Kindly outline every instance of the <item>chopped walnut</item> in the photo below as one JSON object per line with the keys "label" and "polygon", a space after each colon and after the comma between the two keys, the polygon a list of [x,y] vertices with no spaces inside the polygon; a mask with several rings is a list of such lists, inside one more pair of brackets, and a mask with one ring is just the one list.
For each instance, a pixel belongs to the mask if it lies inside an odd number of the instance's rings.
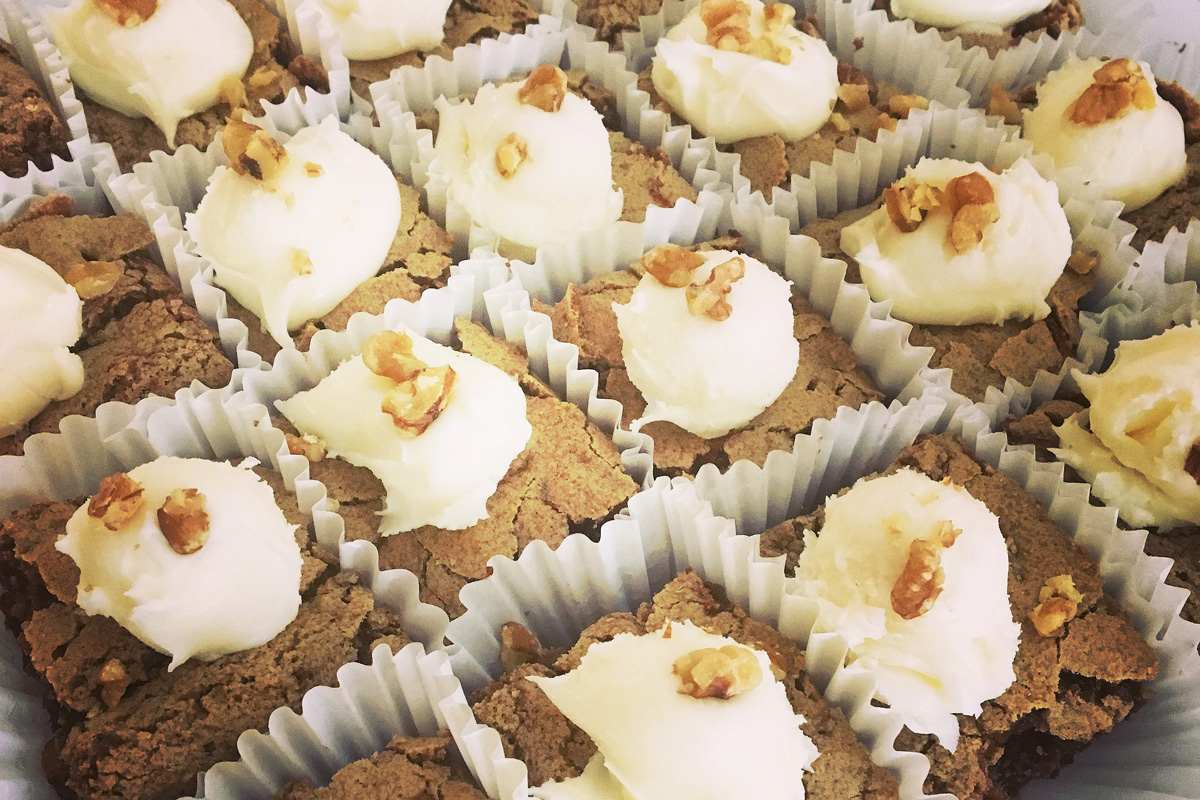
{"label": "chopped walnut", "polygon": [[499,656],[502,667],[505,672],[509,672],[524,664],[537,662],[541,656],[542,650],[540,643],[534,634],[521,624],[514,621],[503,623],[500,630]]}
{"label": "chopped walnut", "polygon": [[232,76],[227,76],[220,82],[218,93],[220,100],[233,108],[243,108],[247,106],[248,102],[245,86],[240,78]]}
{"label": "chopped walnut", "polygon": [[309,255],[305,250],[296,248],[292,252],[292,269],[299,275],[307,275],[312,273],[313,264]]}
{"label": "chopped walnut", "polygon": [[793,56],[790,47],[778,38],[779,34],[790,26],[795,16],[795,9],[784,3],[768,4],[764,10],[764,35],[755,38],[750,31],[751,6],[740,0],[703,0],[700,9],[701,18],[707,28],[706,43],[720,50],[743,53],[781,64],[789,64]]}
{"label": "chopped walnut", "polygon": [[149,19],[157,11],[158,5],[157,0],[95,0],[101,11],[114,20],[120,25],[127,28],[134,27]]}
{"label": "chopped walnut", "polygon": [[100,691],[100,696],[106,707],[111,708],[115,707],[122,697],[131,680],[121,661],[113,657],[101,667],[99,675]]}
{"label": "chopped walnut", "polygon": [[990,93],[988,109],[989,114],[1002,117],[1007,124],[1014,125],[1021,125],[1022,117],[1020,107],[1013,97],[998,82],[990,85]]}
{"label": "chopped walnut", "polygon": [[757,658],[749,648],[732,645],[727,645],[720,648],[704,648],[685,654],[674,662],[673,673],[680,678],[681,686],[678,692],[699,699],[708,698],[727,699],[754,689],[762,682],[762,670]]}
{"label": "chopped walnut", "polygon": [[912,180],[907,179],[891,186],[884,190],[883,197],[887,214],[895,226],[903,233],[911,233],[917,229],[930,211],[942,205],[943,192],[939,188]]}
{"label": "chopped walnut", "polygon": [[399,432],[410,437],[420,436],[435,421],[446,406],[456,377],[455,371],[449,365],[423,369],[414,379],[399,384],[385,395],[382,404],[382,410],[391,416]]}
{"label": "chopped walnut", "polygon": [[851,130],[852,126],[845,116],[837,112],[833,112],[830,117],[830,122],[838,132],[847,132]]}
{"label": "chopped walnut", "polygon": [[143,487],[135,481],[126,473],[117,473],[103,479],[100,483],[98,491],[89,501],[87,511],[88,516],[101,521],[108,530],[117,531],[138,514],[143,508]]}
{"label": "chopped walnut", "polygon": [[495,153],[495,166],[499,174],[506,179],[511,179],[516,173],[519,168],[528,158],[528,146],[525,140],[513,131],[499,145]]}
{"label": "chopped walnut", "polygon": [[206,497],[195,488],[181,488],[171,491],[157,512],[159,526],[168,543],[175,552],[181,555],[188,555],[196,552],[202,548],[208,539],[210,528],[209,516],[206,510]]}
{"label": "chopped walnut", "polygon": [[981,242],[986,229],[1000,217],[993,187],[983,173],[975,172],[956,177],[947,183],[944,194],[952,218],[947,234],[948,243],[956,253],[962,253]]}
{"label": "chopped walnut", "polygon": [[374,334],[365,341],[362,355],[365,366],[373,373],[399,383],[413,380],[427,365],[413,355],[411,338],[406,334],[389,330],[383,330]]}
{"label": "chopped walnut", "polygon": [[1094,270],[1098,263],[1098,257],[1095,253],[1086,251],[1075,251],[1069,258],[1066,263],[1066,267],[1076,274],[1087,274]]}
{"label": "chopped walnut", "polygon": [[881,131],[885,130],[894,132],[897,128],[897,120],[893,117],[886,113],[881,112],[872,122],[872,127],[873,133],[877,135]]}
{"label": "chopped walnut", "polygon": [[900,94],[891,96],[888,100],[888,109],[891,114],[905,120],[913,110],[927,110],[929,107],[929,101],[925,98],[921,96],[913,94]]}
{"label": "chopped walnut", "polygon": [[892,608],[902,619],[909,620],[919,617],[930,610],[943,589],[944,573],[940,565],[942,551],[953,544],[961,532],[945,520],[929,539],[915,539],[910,543],[908,557],[902,570],[893,585],[890,598]]}
{"label": "chopped walnut", "polygon": [[765,4],[764,11],[764,29],[770,32],[782,31],[792,24],[796,15],[795,8],[783,2]]}
{"label": "chopped walnut", "polygon": [[702,284],[693,284],[686,288],[687,307],[689,312],[696,316],[705,315],[716,321],[724,321],[730,317],[732,309],[727,299],[733,283],[745,276],[745,264],[742,258],[736,257],[713,267],[707,280]]}
{"label": "chopped walnut", "polygon": [[64,280],[73,287],[81,300],[87,300],[102,296],[113,289],[123,274],[124,268],[123,263],[108,261],[88,261],[72,265],[65,271]]}
{"label": "chopped walnut", "polygon": [[265,188],[271,189],[287,164],[288,156],[282,145],[262,129],[235,116],[228,122],[223,133],[223,147],[233,169],[237,174],[246,175],[263,182]]}
{"label": "chopped walnut", "polygon": [[319,164],[312,162],[306,162],[303,166],[305,173],[308,177],[320,177],[323,173],[323,167]]}
{"label": "chopped walnut", "polygon": [[1200,484],[1200,440],[1196,440],[1189,449],[1185,457],[1183,470],[1198,484]]}
{"label": "chopped walnut", "polygon": [[869,85],[858,83],[840,83],[837,89],[837,96],[851,114],[864,109],[870,105]]}
{"label": "chopped walnut", "polygon": [[308,434],[301,436],[285,433],[285,437],[289,453],[305,457],[312,464],[323,460],[326,454],[326,448],[324,443],[314,435]]}
{"label": "chopped walnut", "polygon": [[706,262],[704,257],[697,253],[672,244],[657,246],[644,254],[640,262],[640,268],[666,286],[674,288],[682,288],[691,284],[693,271]]}
{"label": "chopped walnut", "polygon": [[1042,636],[1052,636],[1077,615],[1079,603],[1084,598],[1076,589],[1072,578],[1068,573],[1048,578],[1039,591],[1039,603],[1032,611],[1029,616],[1035,627]]}
{"label": "chopped walnut", "polygon": [[550,114],[559,111],[565,99],[568,84],[565,72],[555,65],[540,65],[533,70],[518,91],[518,102],[536,107]]}
{"label": "chopped walnut", "polygon": [[1093,73],[1094,82],[1074,101],[1067,108],[1066,115],[1069,121],[1086,126],[1093,126],[1122,117],[1132,108],[1147,110],[1156,106],[1157,98],[1139,65],[1129,58],[1110,60]]}

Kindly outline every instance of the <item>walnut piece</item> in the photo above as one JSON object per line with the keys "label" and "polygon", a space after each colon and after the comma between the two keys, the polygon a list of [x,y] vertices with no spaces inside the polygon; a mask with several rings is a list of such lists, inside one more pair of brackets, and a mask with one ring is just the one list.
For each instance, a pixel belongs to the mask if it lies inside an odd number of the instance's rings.
{"label": "walnut piece", "polygon": [[886,210],[890,220],[902,233],[911,233],[918,228],[930,211],[942,205],[943,191],[935,187],[909,179],[905,179],[885,189],[883,195]]}
{"label": "walnut piece", "polygon": [[891,96],[888,100],[888,110],[892,115],[905,120],[913,110],[927,110],[929,107],[929,101],[925,98],[921,96],[913,94],[900,94]]}
{"label": "walnut piece", "polygon": [[533,70],[518,91],[517,98],[520,103],[534,106],[550,114],[559,111],[565,99],[568,84],[565,72],[555,65],[540,65]]}
{"label": "walnut piece", "polygon": [[751,10],[749,5],[741,0],[703,0],[700,7],[701,18],[706,27],[706,43],[720,50],[743,53],[781,64],[789,64],[792,59],[791,48],[778,37],[786,28],[790,27],[795,15],[795,8],[785,3],[766,4],[764,11],[764,35],[757,37],[752,35],[750,29]]}
{"label": "walnut piece", "polygon": [[727,299],[733,283],[745,276],[745,262],[738,256],[713,267],[707,280],[702,284],[693,284],[686,288],[687,311],[696,316],[705,315],[716,321],[725,321],[731,314],[732,308]]}
{"label": "walnut piece", "polygon": [[306,250],[295,248],[292,252],[292,266],[294,271],[299,275],[304,275],[311,274],[313,264]]}
{"label": "walnut piece", "polygon": [[947,242],[956,253],[962,253],[980,243],[987,227],[999,219],[998,207],[995,201],[995,191],[988,179],[980,172],[975,172],[956,177],[947,183],[944,192],[946,203],[952,216],[947,235]]}
{"label": "walnut piece", "polygon": [[126,473],[116,473],[101,480],[97,493],[89,501],[87,511],[88,516],[101,521],[109,531],[118,531],[141,511],[144,503],[142,486],[135,481]]}
{"label": "walnut piece", "polygon": [[323,173],[323,167],[319,164],[312,162],[306,162],[303,166],[305,173],[308,177],[320,177]]}
{"label": "walnut piece", "polygon": [[656,247],[644,254],[640,262],[640,268],[666,286],[674,288],[682,288],[691,284],[693,271],[706,262],[704,256],[674,244],[668,244]]}
{"label": "walnut piece", "polygon": [[1068,573],[1048,578],[1039,591],[1039,604],[1031,611],[1029,616],[1035,627],[1042,636],[1048,637],[1054,635],[1068,622],[1075,618],[1078,612],[1078,607],[1083,598],[1075,587],[1072,577]]}
{"label": "walnut piece", "polygon": [[1147,110],[1156,106],[1157,98],[1139,65],[1130,59],[1122,58],[1108,61],[1093,73],[1094,82],[1065,110],[1069,121],[1086,126],[1093,126],[1122,117],[1132,109]]}
{"label": "walnut piece", "polygon": [[382,404],[382,410],[390,415],[401,434],[411,437],[419,436],[435,421],[447,404],[457,375],[451,366],[425,368],[413,379],[399,384],[385,395]]}
{"label": "walnut piece", "polygon": [[915,539],[910,543],[908,557],[902,570],[893,585],[890,597],[891,607],[902,619],[909,620],[917,618],[930,610],[943,590],[944,572],[940,566],[941,552],[952,545],[961,531],[953,527],[948,521],[944,521],[929,539]]}
{"label": "walnut piece", "polygon": [[413,380],[427,365],[413,355],[411,338],[407,334],[389,330],[382,330],[369,337],[364,344],[362,356],[365,366],[373,373],[381,377],[388,378],[398,383]]}
{"label": "walnut piece", "polygon": [[201,549],[207,541],[210,530],[210,520],[206,510],[206,497],[195,488],[179,488],[170,492],[157,512],[159,526],[168,543],[175,552],[181,555],[189,555]]}
{"label": "walnut piece", "polygon": [[234,116],[227,124],[223,132],[223,148],[232,168],[237,174],[246,175],[263,182],[265,188],[271,191],[287,164],[288,156],[284,147],[264,130],[241,119],[239,114]]}
{"label": "walnut piece", "polygon": [[500,635],[499,658],[504,671],[509,672],[524,664],[537,662],[542,654],[542,648],[536,636],[524,626],[514,621],[508,621],[501,626]]}
{"label": "walnut piece", "polygon": [[123,274],[125,268],[121,262],[105,261],[88,261],[72,265],[65,271],[64,280],[74,288],[81,300],[87,300],[102,296],[113,289]]}
{"label": "walnut piece", "polygon": [[158,5],[157,0],[95,0],[100,10],[123,27],[129,28],[134,27],[149,19],[157,10]]}
{"label": "walnut piece", "polygon": [[1098,263],[1098,256],[1093,252],[1080,250],[1073,253],[1066,262],[1066,267],[1076,274],[1087,274],[1094,270]]}
{"label": "walnut piece", "polygon": [[699,699],[710,698],[727,699],[754,689],[762,682],[762,670],[757,658],[751,650],[743,646],[727,645],[720,648],[704,648],[685,654],[673,663],[673,673],[679,677],[681,685],[678,692]]}
{"label": "walnut piece", "polygon": [[1002,117],[1007,124],[1014,125],[1020,125],[1022,120],[1021,110],[1014,98],[998,83],[993,83],[990,87],[988,110],[989,114]]}
{"label": "walnut piece", "polygon": [[511,179],[520,167],[528,158],[528,146],[525,140],[514,132],[509,134],[498,146],[495,155],[495,168],[502,178]]}
{"label": "walnut piece", "polygon": [[107,708],[114,708],[122,697],[131,680],[121,661],[113,657],[102,666],[99,674],[100,692],[101,698]]}
{"label": "walnut piece", "polygon": [[886,113],[881,112],[872,122],[872,131],[876,136],[881,130],[896,131],[897,127],[897,120],[893,117]]}
{"label": "walnut piece", "polygon": [[863,109],[870,105],[869,85],[857,83],[840,83],[836,91],[838,99],[844,104],[850,113],[854,113]]}
{"label": "walnut piece", "polygon": [[289,452],[294,455],[300,455],[304,457],[312,464],[323,460],[326,454],[325,444],[316,436],[309,434],[301,436],[285,433],[285,437]]}
{"label": "walnut piece", "polygon": [[233,108],[244,108],[249,104],[244,83],[239,77],[227,76],[220,82],[218,93],[220,100]]}

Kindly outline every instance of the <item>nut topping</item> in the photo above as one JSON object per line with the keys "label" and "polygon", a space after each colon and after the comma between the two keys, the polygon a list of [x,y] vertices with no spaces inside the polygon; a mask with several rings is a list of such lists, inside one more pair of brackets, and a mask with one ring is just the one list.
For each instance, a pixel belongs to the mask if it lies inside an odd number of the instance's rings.
{"label": "nut topping", "polygon": [[919,617],[930,610],[943,590],[944,572],[940,565],[941,551],[953,545],[961,531],[953,527],[947,520],[941,526],[930,539],[915,539],[910,543],[908,558],[900,574],[893,585],[890,598],[892,608],[902,619],[909,620]]}
{"label": "nut topping", "polygon": [[206,497],[195,488],[180,488],[171,491],[157,512],[157,517],[160,529],[173,550],[180,555],[188,555],[196,552],[202,548],[206,542],[210,531],[210,520],[206,510]]}
{"label": "nut topping", "polygon": [[892,115],[905,120],[913,110],[927,110],[929,107],[929,101],[925,98],[921,96],[913,94],[901,94],[892,96],[888,100],[888,110]]}
{"label": "nut topping", "polygon": [[567,93],[567,77],[564,71],[554,65],[540,65],[533,70],[518,91],[517,98],[520,103],[534,106],[550,114],[559,111]]}
{"label": "nut topping", "polygon": [[456,376],[451,366],[430,367],[412,354],[412,339],[405,334],[386,330],[373,335],[364,343],[363,362],[372,373],[393,381],[397,384],[386,392],[380,410],[390,415],[402,435],[413,437],[419,436],[436,420],[447,404]]}
{"label": "nut topping", "polygon": [[127,473],[117,473],[103,479],[100,483],[98,491],[88,503],[87,512],[88,516],[101,521],[108,530],[117,531],[140,512],[143,506],[143,487],[131,479]]}
{"label": "nut topping", "polygon": [[687,307],[691,314],[698,316],[703,314],[716,321],[724,321],[731,315],[732,309],[727,299],[733,283],[745,276],[745,264],[742,258],[736,257],[713,267],[707,281],[699,285],[693,284],[686,288]]}
{"label": "nut topping", "polygon": [[234,108],[244,108],[249,104],[245,85],[240,78],[232,76],[226,76],[219,85],[218,95],[221,101]]}
{"label": "nut topping", "polygon": [[156,0],[95,0],[100,10],[123,27],[129,28],[134,27],[147,20],[157,11],[158,4]]}
{"label": "nut topping", "polygon": [[411,381],[427,366],[413,355],[411,338],[407,334],[389,330],[383,330],[374,334],[364,343],[363,356],[364,363],[371,372],[382,377],[389,378],[397,383]]}
{"label": "nut topping", "polygon": [[955,252],[962,253],[981,242],[985,229],[999,218],[999,212],[995,200],[994,188],[983,174],[976,172],[953,178],[945,187],[945,198],[952,216],[952,220],[947,235],[949,244]]}
{"label": "nut topping", "polygon": [[990,93],[988,109],[989,114],[1002,117],[1007,124],[1014,125],[1019,125],[1023,119],[1019,105],[1000,83],[993,83],[990,87]]}
{"label": "nut topping", "polygon": [[232,168],[237,174],[246,175],[263,182],[265,188],[271,190],[287,164],[288,156],[283,146],[264,130],[235,116],[226,126],[223,133],[223,148]]}
{"label": "nut topping", "polygon": [[928,213],[942,204],[942,190],[927,184],[906,180],[893,185],[884,190],[883,197],[889,218],[902,233],[910,233],[916,230],[924,220]]}
{"label": "nut topping", "polygon": [[74,288],[82,300],[89,300],[106,294],[114,288],[124,272],[123,264],[119,262],[105,261],[88,261],[72,265],[65,271],[64,280]]}
{"label": "nut topping", "polygon": [[870,103],[869,85],[859,83],[840,83],[836,91],[838,99],[843,102],[849,112],[854,113],[868,107]]}
{"label": "nut topping", "polygon": [[534,634],[521,624],[514,621],[508,621],[501,626],[500,635],[499,658],[504,671],[509,672],[524,664],[537,662],[541,656],[542,650],[540,643]]}
{"label": "nut topping", "polygon": [[320,164],[312,162],[306,162],[303,166],[305,173],[308,177],[318,177],[322,175],[324,170]]}
{"label": "nut topping", "polygon": [[307,252],[302,249],[293,249],[292,254],[292,266],[294,271],[299,275],[307,275],[312,273],[312,268],[313,264]]}
{"label": "nut topping", "polygon": [[1110,60],[1093,73],[1094,82],[1067,108],[1066,115],[1071,122],[1086,126],[1093,126],[1122,117],[1132,108],[1147,110],[1155,107],[1158,99],[1138,64],[1129,58]]}
{"label": "nut topping", "polygon": [[777,37],[790,26],[795,16],[795,8],[785,3],[766,4],[764,11],[764,35],[755,38],[750,31],[751,6],[740,0],[703,0],[700,7],[700,16],[707,29],[706,42],[719,50],[743,53],[766,60],[788,65],[792,59],[791,49]]}
{"label": "nut topping", "polygon": [[1039,604],[1031,611],[1029,616],[1035,627],[1042,636],[1052,636],[1077,615],[1079,603],[1084,599],[1074,586],[1072,578],[1068,573],[1048,578],[1039,591]]}
{"label": "nut topping", "polygon": [[525,140],[513,131],[498,146],[495,155],[495,166],[502,178],[511,179],[523,163],[528,160],[528,146]]}
{"label": "nut topping", "polygon": [[314,435],[308,434],[301,436],[285,433],[285,438],[290,454],[304,456],[311,464],[323,460],[326,454],[326,448],[324,443]]}
{"label": "nut topping", "polygon": [[727,645],[720,648],[702,648],[683,655],[673,665],[673,673],[680,678],[681,686],[678,692],[699,699],[708,698],[727,699],[754,689],[762,682],[762,670],[757,658],[751,650],[743,646]]}
{"label": "nut topping", "polygon": [[641,260],[641,268],[667,287],[681,288],[691,284],[693,271],[705,263],[704,257],[697,253],[672,244],[657,246],[646,253]]}
{"label": "nut topping", "polygon": [[102,666],[99,674],[100,696],[106,707],[113,708],[119,702],[130,682],[130,678],[121,661],[113,657]]}

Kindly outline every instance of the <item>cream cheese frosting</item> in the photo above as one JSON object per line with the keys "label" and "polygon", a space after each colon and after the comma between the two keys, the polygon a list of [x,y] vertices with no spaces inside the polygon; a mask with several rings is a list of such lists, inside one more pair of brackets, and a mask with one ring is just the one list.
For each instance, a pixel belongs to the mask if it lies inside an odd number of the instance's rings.
{"label": "cream cheese frosting", "polygon": [[392,417],[381,410],[383,398],[394,383],[368,370],[361,355],[348,359],[315,387],[276,404],[280,411],[303,433],[315,436],[324,442],[329,454],[369,469],[382,481],[387,493],[380,533],[388,535],[429,525],[452,530],[463,529],[487,517],[486,503],[533,433],[526,417],[525,395],[515,381],[496,367],[410,332],[413,354],[431,368],[450,364],[456,375],[446,406],[424,432],[412,438],[399,431]]}
{"label": "cream cheese frosting", "polygon": [[[445,182],[448,200],[460,206],[475,223],[516,244],[532,248],[572,240],[582,232],[606,227],[621,218],[623,193],[613,187],[612,156],[607,132],[600,115],[587,100],[567,92],[558,111],[549,112],[518,100],[521,83],[481,86],[473,102],[452,102],[444,98],[438,99],[439,127],[434,156],[429,166],[430,180]],[[525,159],[510,177],[502,175],[497,163],[497,151],[510,136],[521,139],[526,150]]]}
{"label": "cream cheese frosting", "polygon": [[1125,522],[1137,526],[1153,525],[1163,529],[1200,523],[1200,488],[1194,475],[1200,474],[1200,338],[1200,322],[1186,326],[1178,326],[1150,339],[1125,341],[1117,348],[1115,360],[1106,372],[1094,376],[1076,372],[1076,380],[1090,403],[1090,409],[1069,419],[1058,430],[1062,448],[1053,452],[1092,484],[1097,498],[1117,508]]}
{"label": "cream cheese frosting", "polygon": [[[80,569],[78,605],[88,613],[109,616],[154,649],[172,656],[171,670],[193,657],[205,661],[267,643],[295,618],[300,602],[301,554],[291,525],[277,506],[272,489],[249,469],[253,462],[239,466],[205,460],[164,457],[131,470],[127,475],[142,487],[142,509],[115,531],[90,514],[87,503],[71,517],[55,548],[71,557]],[[172,490],[196,489],[203,495],[209,520],[207,541],[196,551],[183,556],[170,546],[156,513]]]}
{"label": "cream cheese frosting", "polygon": [[214,263],[214,282],[262,320],[265,329],[284,347],[293,346],[288,331],[329,312],[361,283],[375,275],[386,259],[401,219],[401,199],[395,177],[383,160],[341,130],[336,118],[330,116],[314,127],[304,128],[283,145],[288,158],[281,174],[268,184],[227,167],[217,167],[197,211],[188,216],[186,227],[200,253]]}
{"label": "cream cheese frosting", "polygon": [[[751,796],[765,800],[802,800],[805,792],[799,771],[809,769],[818,755],[815,745],[799,728],[805,720],[792,709],[783,684],[774,678],[767,653],[746,648],[731,639],[709,633],[688,622],[672,623],[668,639],[662,630],[641,636],[621,633],[609,641],[592,644],[576,669],[555,678],[530,677],[564,715],[588,734],[600,751],[581,777],[533,789],[535,795],[552,800],[563,798],[686,800],[718,800]],[[729,647],[743,648],[756,659],[764,679],[754,688],[726,699],[709,697],[698,699],[682,692],[672,665],[684,655],[703,648]]]}
{"label": "cream cheese frosting", "polygon": [[689,312],[685,288],[670,288],[648,273],[642,278],[627,304],[613,304],[622,341],[623,359],[630,379],[646,399],[646,408],[637,426],[660,420],[667,420],[699,436],[713,439],[749,422],[774,402],[793,379],[799,362],[799,346],[793,331],[794,323],[789,282],[756,259],[733,251],[720,250],[699,253],[704,262],[692,273],[694,282],[705,282],[715,267],[736,257],[743,261],[745,276],[733,283],[728,296],[731,316],[721,321]]}
{"label": "cream cheese frosting", "polygon": [[779,29],[768,33],[764,20],[765,4],[759,0],[745,0],[750,9],[749,32],[756,39],[766,36],[786,53],[785,64],[749,53],[719,49],[707,43],[708,31],[698,6],[657,43],[651,74],[656,91],[699,132],[723,144],[760,135],[777,134],[790,141],[802,139],[818,131],[830,118],[838,94],[837,60],[822,40],[804,34],[789,22]]}
{"label": "cream cheese frosting", "polygon": [[1046,298],[1072,253],[1072,234],[1055,185],[1041,177],[1027,160],[1020,159],[999,175],[980,164],[947,159],[923,159],[908,170],[899,185],[916,182],[942,189],[955,177],[976,173],[983,174],[994,190],[998,219],[983,230],[981,242],[959,253],[946,243],[951,219],[946,205],[933,209],[915,231],[902,233],[883,207],[842,230],[841,249],[860,263],[862,283],[876,302],[890,300],[892,316],[912,323],[958,325],[977,323],[998,324],[1010,319],[1040,319],[1050,313]]}
{"label": "cream cheese frosting", "polygon": [[895,16],[935,27],[975,32],[996,33],[1043,9],[1049,4],[1048,0],[891,0],[891,10]]}
{"label": "cream cheese frosting", "polygon": [[[1013,667],[1021,626],[1013,619],[1008,596],[1008,552],[995,515],[963,488],[938,482],[907,468],[888,476],[862,479],[844,495],[828,498],[821,535],[808,534],[796,567],[797,591],[815,601],[819,609],[814,631],[839,633],[850,645],[850,661],[875,675],[877,698],[891,706],[914,732],[935,734],[945,748],[955,751],[959,732],[955,714],[980,715],[982,702],[1000,695],[1016,679]],[[921,592],[930,586],[918,586],[916,599],[924,601],[915,613],[895,594],[907,586],[900,579],[909,573],[914,552],[923,546],[934,556],[929,571],[941,571],[940,592]]]}
{"label": "cream cheese frosting", "polygon": [[7,436],[18,430],[51,402],[71,397],[83,387],[84,371],[81,359],[69,350],[82,335],[82,302],[75,290],[46,263],[24,251],[0,246],[0,399],[0,436]]}
{"label": "cream cheese frosting", "polygon": [[[1183,120],[1176,108],[1156,95],[1153,107],[1144,109],[1131,107],[1118,117],[1094,124],[1081,124],[1068,118],[1068,110],[1093,83],[1095,74],[1106,62],[1098,58],[1084,60],[1073,60],[1048,75],[1037,87],[1037,106],[1024,110],[1023,136],[1032,143],[1037,152],[1048,154],[1060,169],[1077,168],[1085,175],[1089,185],[1098,188],[1105,197],[1123,202],[1128,210],[1139,208],[1157,197],[1187,173]],[[1157,85],[1148,63],[1137,62],[1152,93]]]}
{"label": "cream cheese frosting", "polygon": [[242,79],[253,54],[253,39],[247,25],[226,0],[159,0],[156,12],[139,24],[123,26],[91,0],[75,0],[69,7],[48,10],[45,15],[57,45],[66,59],[71,77],[91,98],[128,116],[150,118],[173,146],[178,122],[218,103],[223,82]]}
{"label": "cream cheese frosting", "polygon": [[415,50],[425,51],[435,48],[443,41],[445,20],[451,0],[318,0],[320,5],[329,15],[347,58],[358,60],[380,59]]}

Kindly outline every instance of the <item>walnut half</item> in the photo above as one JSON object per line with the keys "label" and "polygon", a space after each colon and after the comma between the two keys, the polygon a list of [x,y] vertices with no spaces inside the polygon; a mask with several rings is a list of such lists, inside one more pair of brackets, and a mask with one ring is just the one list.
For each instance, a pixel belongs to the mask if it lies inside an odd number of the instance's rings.
{"label": "walnut half", "polygon": [[126,473],[117,473],[102,479],[97,492],[88,503],[87,512],[88,516],[101,521],[108,530],[113,531],[119,530],[142,510],[144,504],[143,487]]}
{"label": "walnut half", "polygon": [[534,106],[548,113],[554,113],[560,110],[567,93],[567,77],[564,71],[554,65],[541,65],[533,69],[518,91],[517,99],[519,103]]}
{"label": "walnut half", "polygon": [[641,268],[664,285],[673,288],[681,288],[691,285],[693,271],[706,262],[704,257],[697,253],[673,244],[657,246],[644,254],[640,262]]}
{"label": "walnut half", "polygon": [[88,261],[75,264],[67,268],[63,279],[74,288],[81,299],[87,300],[102,296],[113,289],[123,274],[125,268],[121,262],[107,261]]}
{"label": "walnut half", "polygon": [[288,155],[283,146],[266,131],[243,120],[239,113],[229,120],[222,134],[223,148],[233,170],[240,175],[247,175],[262,182],[268,191],[273,190],[288,161]]}
{"label": "walnut half", "polygon": [[751,650],[743,646],[727,645],[720,648],[704,648],[687,653],[675,661],[672,672],[679,677],[681,685],[678,692],[699,699],[710,698],[727,699],[754,689],[762,682],[762,670],[757,658]]}
{"label": "walnut half", "polygon": [[745,261],[739,257],[735,257],[713,267],[707,280],[702,284],[693,284],[686,288],[687,307],[690,313],[696,316],[704,315],[716,321],[724,321],[732,314],[732,307],[727,299],[734,283],[745,276]]}
{"label": "walnut half", "polygon": [[149,19],[157,10],[158,5],[157,0],[96,0],[96,4],[100,10],[123,27],[129,28],[134,27]]}
{"label": "walnut half", "polygon": [[188,555],[199,551],[207,541],[210,530],[210,519],[206,509],[206,497],[195,488],[179,488],[170,492],[157,512],[159,526],[164,536],[174,552],[181,555]]}
{"label": "walnut half", "polygon": [[1072,577],[1068,573],[1048,578],[1039,591],[1039,604],[1031,611],[1029,616],[1035,627],[1042,636],[1048,637],[1053,635],[1077,615],[1079,604],[1083,598],[1075,587]]}
{"label": "walnut half", "polygon": [[435,421],[447,404],[457,374],[450,366],[430,367],[413,354],[411,338],[404,333],[385,330],[372,335],[364,344],[363,355],[364,364],[374,374],[394,381],[396,385],[385,393],[380,410],[390,415],[401,434],[412,437],[419,436]]}
{"label": "walnut half", "polygon": [[1121,58],[1108,61],[1093,73],[1094,82],[1074,101],[1067,107],[1066,116],[1072,122],[1086,126],[1093,126],[1122,117],[1132,109],[1147,110],[1155,107],[1158,99],[1137,62],[1127,58]]}
{"label": "walnut half", "polygon": [[917,618],[930,610],[943,590],[944,572],[940,566],[941,552],[952,545],[961,532],[945,520],[930,539],[915,539],[910,543],[908,557],[902,570],[893,585],[890,598],[892,608],[902,619],[909,620]]}

